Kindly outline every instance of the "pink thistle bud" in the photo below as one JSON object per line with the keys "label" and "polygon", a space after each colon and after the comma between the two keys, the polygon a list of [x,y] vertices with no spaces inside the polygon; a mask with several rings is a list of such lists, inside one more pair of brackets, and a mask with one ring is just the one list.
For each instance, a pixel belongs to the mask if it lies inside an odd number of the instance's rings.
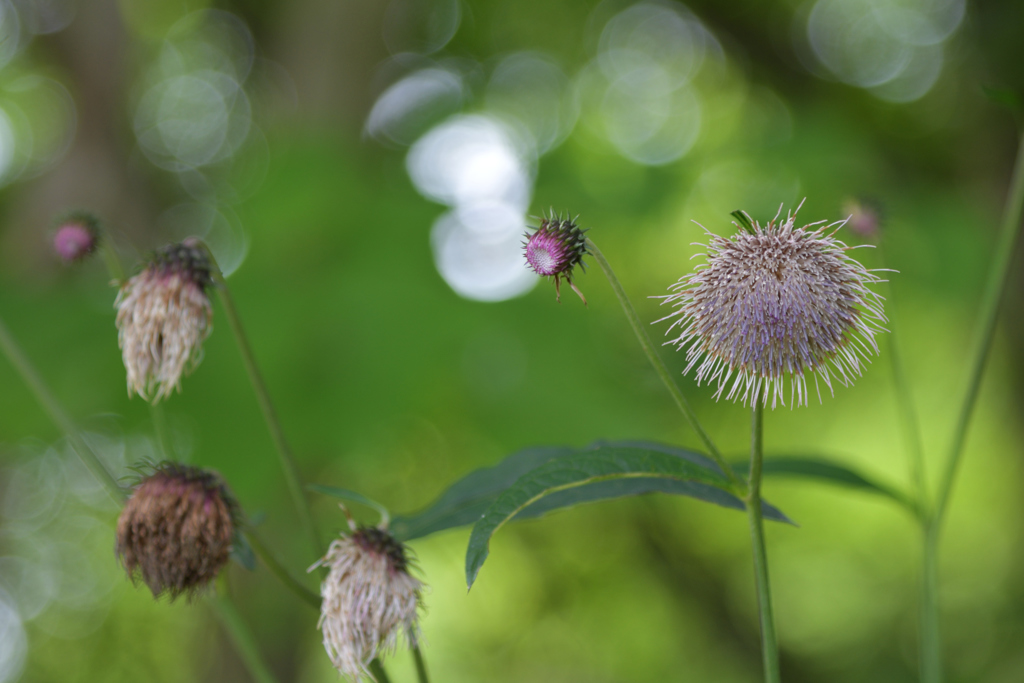
{"label": "pink thistle bud", "polygon": [[418,611],[421,606],[422,583],[410,574],[409,550],[384,528],[353,525],[353,534],[332,541],[326,555],[315,566],[328,566],[330,571],[321,586],[321,615],[318,625],[322,630],[324,647],[337,671],[357,682],[362,676],[371,677],[369,663],[380,654],[395,651],[400,634],[413,644],[418,636]]}
{"label": "pink thistle bud", "polygon": [[183,594],[192,595],[213,580],[228,561],[234,534],[237,527],[238,508],[221,478],[216,473],[181,464],[165,463],[158,466],[138,484],[119,516],[117,527],[116,551],[130,578],[135,581],[140,577],[156,598],[167,591],[172,600]]}
{"label": "pink thistle bud", "polygon": [[205,291],[212,282],[210,261],[206,251],[197,241],[188,240],[157,250],[143,270],[123,284],[116,298],[118,337],[127,374],[128,389],[155,403],[180,388],[181,377],[194,369],[202,359],[202,344],[211,332],[212,308]]}
{"label": "pink thistle bud", "polygon": [[556,289],[556,300],[560,301],[560,280],[562,277],[586,304],[586,299],[572,281],[573,268],[578,265],[585,269],[582,259],[587,254],[585,230],[581,230],[573,220],[567,218],[563,220],[552,212],[548,218],[542,219],[541,224],[532,234],[528,232],[525,236],[524,251],[528,266],[539,275],[553,278]]}
{"label": "pink thistle bud", "polygon": [[871,202],[852,199],[845,202],[843,206],[843,213],[848,216],[847,226],[858,235],[864,238],[872,239],[878,236],[881,223],[881,212],[877,205]]}
{"label": "pink thistle bud", "polygon": [[883,298],[868,287],[883,281],[848,254],[853,249],[834,237],[842,222],[823,226],[824,221],[797,228],[792,213],[781,224],[773,220],[763,227],[745,216],[744,228],[729,239],[711,234],[706,265],[680,279],[663,299],[678,309],[664,319],[676,318],[668,331],[681,327],[683,332],[669,343],[687,351],[686,373],[696,366],[697,382],[717,383],[716,399],[728,389],[726,399],[766,405],[769,395],[785,404],[784,385],[788,377],[792,406],[808,402],[807,373],[822,379],[831,392],[833,379],[846,386],[859,376],[870,355],[879,353],[874,336],[884,330]]}
{"label": "pink thistle bud", "polygon": [[97,219],[91,215],[83,212],[74,212],[61,219],[53,237],[53,245],[54,249],[63,262],[68,264],[80,261],[95,252],[99,241],[99,225]]}

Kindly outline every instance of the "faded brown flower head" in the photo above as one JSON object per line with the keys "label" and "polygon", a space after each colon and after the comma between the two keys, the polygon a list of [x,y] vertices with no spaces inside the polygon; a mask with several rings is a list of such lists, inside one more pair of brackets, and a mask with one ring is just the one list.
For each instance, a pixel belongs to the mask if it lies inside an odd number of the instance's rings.
{"label": "faded brown flower head", "polygon": [[669,288],[674,292],[663,299],[678,309],[664,319],[676,318],[668,331],[681,326],[681,334],[669,343],[687,351],[686,374],[695,366],[697,382],[717,383],[716,399],[726,392],[726,399],[766,405],[771,393],[773,409],[779,400],[785,405],[785,386],[788,377],[791,405],[807,404],[809,394],[806,375],[812,374],[820,402],[819,376],[831,392],[833,379],[846,387],[859,374],[871,354],[878,354],[875,335],[883,330],[882,297],[868,288],[882,280],[849,255],[851,248],[834,237],[842,222],[823,226],[824,221],[797,228],[793,213],[780,223],[775,219],[763,227],[754,221],[728,239],[711,234],[706,263]]}
{"label": "faded brown flower head", "polygon": [[196,242],[187,240],[180,244],[167,246],[157,251],[142,271],[123,284],[116,298],[118,338],[126,371],[129,394],[133,392],[154,403],[169,396],[175,389],[180,390],[181,376],[190,372],[201,362],[203,341],[210,335],[212,308],[205,291],[211,283],[211,265],[205,250]]}
{"label": "faded brown flower head", "polygon": [[327,566],[330,570],[321,587],[321,615],[318,625],[322,630],[324,647],[337,671],[357,682],[362,675],[374,680],[368,668],[370,662],[380,654],[394,651],[401,633],[412,643],[418,638],[418,610],[421,605],[421,582],[409,574],[408,549],[391,536],[387,529],[372,527],[357,527],[350,536],[334,540],[325,556],[315,566]]}
{"label": "faded brown flower head", "polygon": [[117,526],[116,552],[133,583],[140,577],[156,598],[166,591],[172,600],[184,593],[191,595],[211,581],[228,561],[237,522],[237,507],[221,478],[216,473],[177,463],[163,463],[141,481],[121,512]]}

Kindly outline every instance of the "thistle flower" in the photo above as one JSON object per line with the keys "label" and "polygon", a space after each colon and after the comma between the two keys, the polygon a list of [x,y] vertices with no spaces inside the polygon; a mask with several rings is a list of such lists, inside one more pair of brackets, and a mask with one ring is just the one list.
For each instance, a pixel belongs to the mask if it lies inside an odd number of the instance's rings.
{"label": "thistle flower", "polygon": [[881,223],[881,208],[874,202],[851,199],[845,202],[842,210],[844,214],[848,216],[847,225],[851,230],[862,237],[871,239],[877,237]]}
{"label": "thistle flower", "polygon": [[560,279],[563,278],[577,294],[586,306],[586,299],[572,281],[572,272],[575,266],[579,265],[585,270],[582,258],[589,253],[585,244],[585,230],[581,230],[571,218],[562,219],[552,212],[548,218],[542,218],[540,227],[532,233],[527,232],[525,236],[524,251],[527,263],[538,275],[553,277],[556,289],[556,300],[560,301]]}
{"label": "thistle flower", "polygon": [[204,289],[211,284],[211,265],[205,251],[198,242],[190,239],[180,244],[168,246],[156,251],[142,271],[123,284],[116,298],[118,338],[127,375],[128,391],[155,403],[180,388],[181,377],[194,369],[202,359],[202,344],[211,331],[212,308]]}
{"label": "thistle flower", "polygon": [[673,285],[664,300],[678,309],[664,319],[676,318],[668,331],[681,327],[679,336],[668,343],[687,350],[686,375],[695,365],[697,382],[717,383],[716,400],[727,390],[726,399],[766,405],[771,393],[773,409],[779,400],[785,405],[784,383],[788,376],[791,406],[808,403],[807,373],[813,375],[820,402],[819,376],[831,392],[833,379],[845,386],[862,373],[862,363],[878,352],[874,336],[883,330],[882,298],[867,287],[882,280],[847,254],[852,249],[834,237],[845,221],[823,226],[824,221],[797,228],[792,212],[780,225],[777,217],[764,226],[745,220],[746,229],[728,239],[711,234],[706,263]]}
{"label": "thistle flower", "polygon": [[312,567],[328,566],[330,570],[321,587],[321,616],[317,626],[322,629],[325,650],[338,671],[356,681],[362,676],[374,679],[368,668],[371,661],[380,654],[395,651],[400,632],[413,644],[418,636],[418,610],[421,605],[421,582],[409,574],[408,550],[383,527],[356,526],[350,521],[353,533],[332,542],[326,555]]}
{"label": "thistle flower", "polygon": [[116,552],[133,583],[140,577],[156,598],[167,591],[172,600],[184,593],[193,594],[211,581],[228,561],[234,533],[237,526],[238,508],[221,478],[216,473],[177,463],[163,463],[142,479],[120,514],[117,526]]}
{"label": "thistle flower", "polygon": [[62,218],[57,223],[57,228],[53,236],[53,247],[60,258],[67,264],[80,261],[95,252],[99,242],[100,233],[97,219],[90,214],[83,212],[74,212]]}

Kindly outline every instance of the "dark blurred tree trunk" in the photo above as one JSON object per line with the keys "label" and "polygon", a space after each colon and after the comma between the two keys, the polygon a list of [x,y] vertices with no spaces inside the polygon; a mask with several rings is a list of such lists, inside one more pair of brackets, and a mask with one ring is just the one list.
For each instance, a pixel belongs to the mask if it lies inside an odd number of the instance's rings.
{"label": "dark blurred tree trunk", "polygon": [[73,140],[67,153],[55,166],[14,193],[0,254],[5,269],[28,270],[53,261],[45,235],[54,217],[67,210],[80,208],[95,212],[116,235],[122,235],[124,240],[137,243],[153,230],[154,212],[149,184],[132,158],[134,139],[131,132],[130,103],[127,99],[128,84],[134,75],[128,67],[129,41],[116,0],[92,0],[81,6],[75,18],[67,28],[55,34],[37,37],[32,49],[44,54],[67,74],[66,84],[75,103],[77,118]]}

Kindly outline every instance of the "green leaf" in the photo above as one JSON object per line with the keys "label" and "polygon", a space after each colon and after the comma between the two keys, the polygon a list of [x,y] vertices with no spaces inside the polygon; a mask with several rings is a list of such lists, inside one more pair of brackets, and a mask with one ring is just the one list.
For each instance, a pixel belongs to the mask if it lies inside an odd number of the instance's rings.
{"label": "green leaf", "polygon": [[230,553],[230,557],[236,562],[248,571],[254,571],[256,567],[256,560],[255,555],[245,535],[241,530],[236,528],[232,537],[232,541]]}
{"label": "green leaf", "polygon": [[982,90],[986,97],[991,100],[1006,107],[1019,119],[1024,113],[1024,98],[1021,93],[1012,89],[1003,87],[996,86],[982,85]]}
{"label": "green leaf", "polygon": [[745,212],[741,210],[736,210],[730,214],[744,230],[751,234],[755,234],[756,232],[751,217]]}
{"label": "green leaf", "polygon": [[519,451],[509,456],[493,467],[474,470],[453,484],[430,507],[410,515],[399,515],[392,521],[390,529],[395,538],[404,542],[447,529],[475,523],[499,494],[514,483],[525,473],[555,458],[572,454],[577,450],[566,447],[537,447]]}
{"label": "green leaf", "polygon": [[387,523],[390,518],[390,514],[386,507],[379,503],[363,495],[351,490],[335,487],[317,484],[307,484],[307,489],[325,495],[338,499],[345,500],[361,504],[375,509],[381,514],[383,523]]}
{"label": "green leaf", "polygon": [[[635,442],[599,443],[589,449],[556,458],[526,473],[498,496],[476,523],[471,534],[466,559],[466,574],[468,586],[472,585],[489,552],[489,540],[504,524],[548,496],[561,495],[563,499],[555,501],[562,507],[596,499],[595,492],[601,498],[638,493],[619,481],[626,479],[643,480],[644,492],[663,489],[651,487],[653,478],[690,485],[671,491],[734,507],[724,502],[731,496],[742,510],[743,503],[728,493],[729,482],[720,470],[700,455],[655,444],[639,444]],[[554,507],[549,500],[539,514]]]}
{"label": "green leaf", "polygon": [[[764,476],[793,477],[810,479],[869,492],[892,500],[916,514],[917,506],[905,493],[887,485],[870,479],[847,467],[828,460],[812,457],[779,457],[766,459],[763,464]],[[736,471],[745,475],[749,470],[749,465],[744,463],[735,465]]]}

